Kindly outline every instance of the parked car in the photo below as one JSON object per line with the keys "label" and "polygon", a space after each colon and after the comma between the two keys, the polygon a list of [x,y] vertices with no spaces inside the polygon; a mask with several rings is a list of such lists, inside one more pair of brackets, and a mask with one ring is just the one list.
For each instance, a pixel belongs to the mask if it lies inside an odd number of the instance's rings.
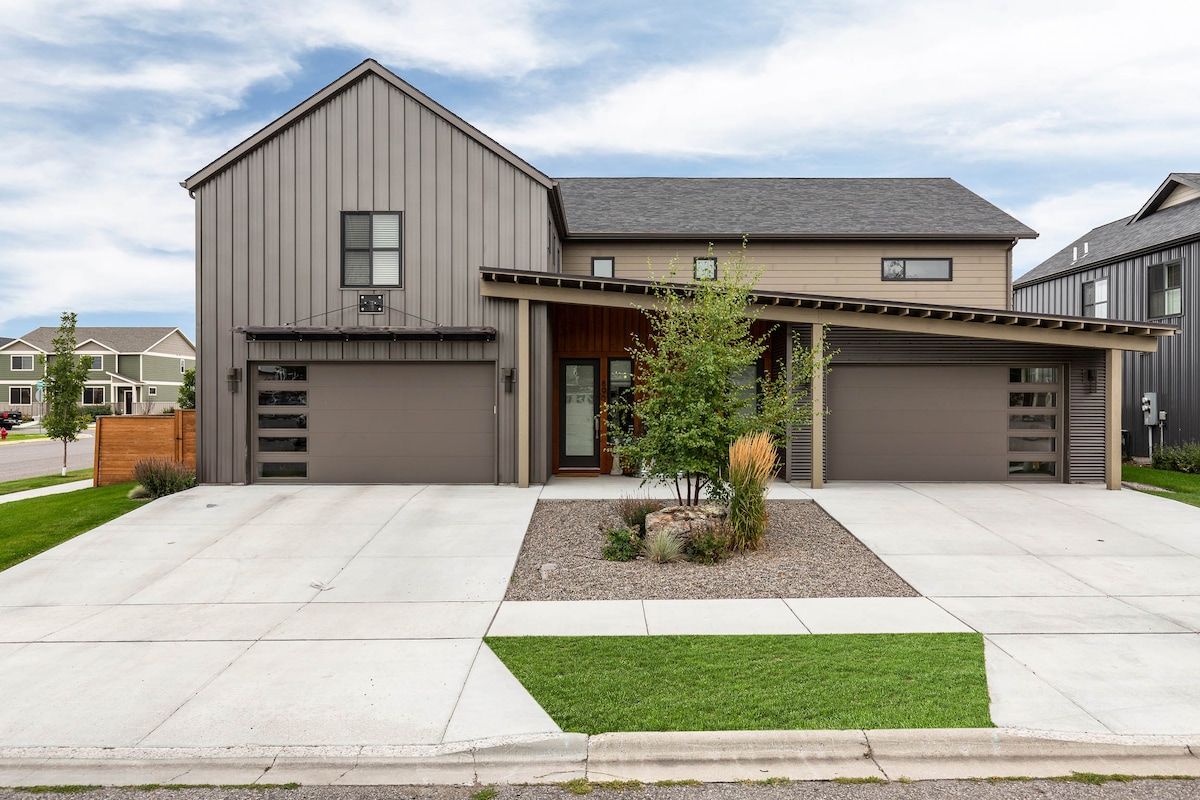
{"label": "parked car", "polygon": [[18,411],[8,411],[0,412],[0,427],[10,430],[23,421],[23,412]]}

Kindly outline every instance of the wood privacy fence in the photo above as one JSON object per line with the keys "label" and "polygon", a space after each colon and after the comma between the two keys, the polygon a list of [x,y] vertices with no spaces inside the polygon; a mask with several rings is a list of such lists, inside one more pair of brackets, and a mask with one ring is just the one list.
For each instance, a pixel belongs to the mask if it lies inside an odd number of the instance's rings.
{"label": "wood privacy fence", "polygon": [[196,460],[195,410],[176,410],[173,415],[119,416],[101,416],[96,419],[95,441],[94,486],[105,486],[134,480],[133,467],[140,460],[154,457],[183,462],[194,471]]}

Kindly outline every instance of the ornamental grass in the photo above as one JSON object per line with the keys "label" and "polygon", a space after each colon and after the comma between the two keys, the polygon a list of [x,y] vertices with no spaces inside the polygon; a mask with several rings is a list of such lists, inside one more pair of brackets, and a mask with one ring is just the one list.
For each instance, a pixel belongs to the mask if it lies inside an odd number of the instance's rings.
{"label": "ornamental grass", "polygon": [[729,452],[729,479],[731,492],[728,518],[731,548],[738,551],[757,549],[765,532],[768,518],[765,500],[767,489],[776,472],[776,450],[771,437],[765,431],[742,436],[731,444]]}

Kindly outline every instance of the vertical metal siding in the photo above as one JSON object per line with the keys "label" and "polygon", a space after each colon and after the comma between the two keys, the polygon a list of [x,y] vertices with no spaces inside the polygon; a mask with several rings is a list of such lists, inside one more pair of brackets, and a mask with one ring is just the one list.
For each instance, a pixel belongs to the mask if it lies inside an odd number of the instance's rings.
{"label": "vertical metal siding", "polygon": [[[477,268],[484,265],[546,270],[551,260],[542,226],[549,215],[547,191],[539,184],[390,85],[370,75],[263,144],[196,190],[197,318],[200,479],[206,483],[247,481],[248,360],[494,360],[497,370],[515,366],[516,302],[481,298]],[[383,291],[388,309],[382,315],[359,315],[354,307],[359,291],[340,288],[341,211],[387,210],[404,212],[403,289]],[[500,331],[497,343],[248,343],[232,333],[233,326],[286,323],[416,325],[423,319],[454,325],[493,325]],[[516,403],[501,392],[497,424],[501,481],[516,480]],[[549,347],[545,308],[535,307],[533,330],[535,392],[547,391]],[[549,399],[534,397],[535,477],[545,442]],[[227,390],[224,375],[230,366],[244,370],[239,393]],[[540,476],[548,469],[543,456]]]}
{"label": "vertical metal siding", "polygon": [[[1071,275],[1066,275],[1014,290],[1014,302],[1017,310],[1045,313],[1074,315],[1082,312],[1082,282],[1107,275],[1109,279],[1110,318],[1139,321],[1148,321],[1147,271],[1151,265],[1176,261],[1182,262],[1182,313],[1179,317],[1156,318],[1152,321],[1179,325],[1181,329],[1177,335],[1159,339],[1158,350],[1153,353],[1126,352],[1123,357],[1122,428],[1130,433],[1130,454],[1148,456],[1148,444],[1140,404],[1142,393],[1157,392],[1160,406],[1169,415],[1164,429],[1166,443],[1173,444],[1200,440],[1200,325],[1196,322],[1200,314],[1200,241],[1194,241]],[[1160,435],[1155,427],[1156,447]]]}

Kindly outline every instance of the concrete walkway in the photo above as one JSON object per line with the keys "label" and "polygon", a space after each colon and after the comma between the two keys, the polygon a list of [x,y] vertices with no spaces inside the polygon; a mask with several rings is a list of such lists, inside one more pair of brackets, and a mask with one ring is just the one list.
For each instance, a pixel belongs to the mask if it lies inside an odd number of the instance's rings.
{"label": "concrete walkway", "polygon": [[0,495],[0,504],[37,497],[67,493],[92,487],[93,483],[92,479],[87,479],[50,486]]}

